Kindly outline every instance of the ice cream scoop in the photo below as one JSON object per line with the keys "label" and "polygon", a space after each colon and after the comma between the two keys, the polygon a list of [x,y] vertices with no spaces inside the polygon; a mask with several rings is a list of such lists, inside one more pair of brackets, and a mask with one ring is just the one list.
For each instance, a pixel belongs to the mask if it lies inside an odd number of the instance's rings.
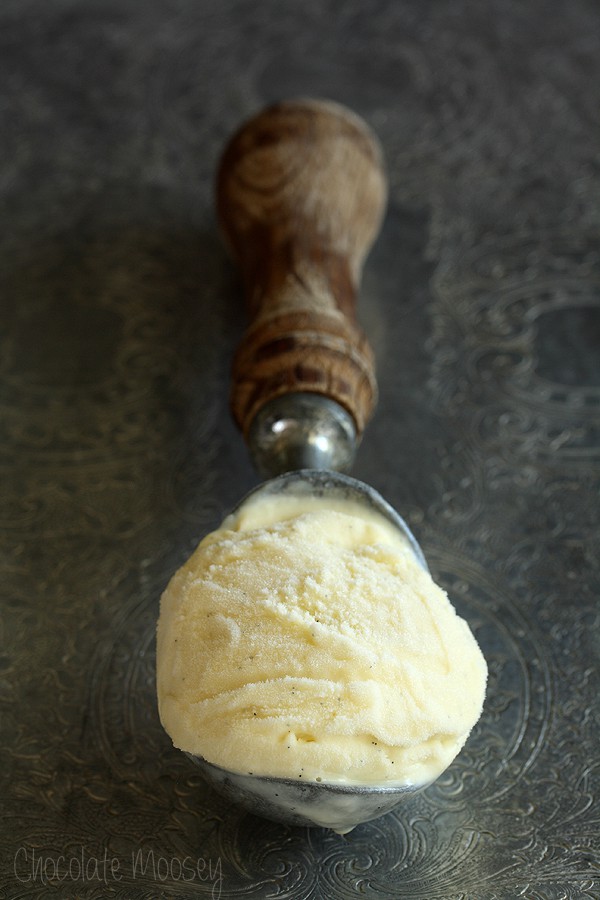
{"label": "ice cream scoop", "polygon": [[[379,144],[366,124],[347,109],[328,102],[305,100],[277,104],[254,117],[235,134],[223,153],[217,184],[219,221],[242,273],[251,322],[235,357],[231,406],[260,475],[273,477],[247,496],[217,534],[208,537],[176,576],[163,597],[158,644],[159,707],[166,729],[218,790],[260,815],[292,824],[325,826],[342,833],[393,808],[400,800],[431,782],[459,750],[481,709],[486,667],[468,629],[429,577],[423,553],[405,522],[373,488],[345,475],[376,401],[373,355],[354,315],[362,263],[377,233],[385,207],[386,187]],[[394,684],[384,686],[386,663],[409,695],[443,684],[451,655],[439,634],[435,609],[466,646],[470,666],[461,668],[462,643],[453,656],[460,671],[453,690],[458,698],[472,671],[476,684],[470,706],[445,733],[446,708],[434,699],[428,714],[416,695],[404,720],[415,735],[400,735],[386,704],[393,703]],[[192,749],[203,720],[212,727],[222,721],[237,749],[215,739],[210,761]],[[296,714],[279,690],[298,688],[318,735],[282,725]],[[306,767],[287,775],[282,747],[268,751],[288,734]],[[340,614],[326,626],[314,612],[329,591]],[[407,628],[396,630],[405,610],[392,592],[406,580]],[[366,734],[355,735],[363,697]],[[335,511],[333,518],[314,515],[312,507]],[[197,680],[183,684],[197,663]],[[320,751],[329,741],[333,763]],[[389,776],[395,761],[405,770]],[[395,634],[405,646],[396,654]],[[314,710],[323,704],[325,721]],[[411,621],[421,622],[413,635]]]}
{"label": "ice cream scoop", "polygon": [[201,544],[170,582],[162,598],[157,648],[157,684],[161,718],[175,745],[192,756],[214,785],[254,811],[295,824],[319,824],[342,832],[392,807],[400,799],[432,782],[458,754],[480,713],[485,689],[485,662],[466,623],[457,616],[444,592],[433,583],[412,534],[390,506],[365,485],[341,474],[307,470],[276,477],[254,491]]}

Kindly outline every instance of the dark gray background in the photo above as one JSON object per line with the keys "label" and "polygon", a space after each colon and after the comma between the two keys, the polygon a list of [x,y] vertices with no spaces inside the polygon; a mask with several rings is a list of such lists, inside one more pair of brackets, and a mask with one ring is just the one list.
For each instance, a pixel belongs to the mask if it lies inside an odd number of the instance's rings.
{"label": "dark gray background", "polygon": [[[310,898],[599,898],[598,794],[598,511],[600,407],[600,7],[597,3],[490,0],[352,2],[192,0],[4,0],[0,6],[0,412],[2,651],[0,662],[1,897],[155,898],[196,896]],[[345,102],[367,120],[382,140],[390,181],[389,215],[366,267],[359,313],[377,354],[381,401],[359,452],[354,474],[378,488],[411,523],[440,582],[475,630],[491,667],[485,714],[458,760],[438,783],[395,813],[344,838],[318,830],[289,829],[243,814],[208,790],[160,728],[154,696],[154,628],[161,589],[200,538],[257,481],[227,409],[229,365],[244,324],[239,282],[217,235],[213,207],[213,175],[223,144],[241,120],[272,100],[301,94]],[[181,866],[205,862],[203,875]]]}

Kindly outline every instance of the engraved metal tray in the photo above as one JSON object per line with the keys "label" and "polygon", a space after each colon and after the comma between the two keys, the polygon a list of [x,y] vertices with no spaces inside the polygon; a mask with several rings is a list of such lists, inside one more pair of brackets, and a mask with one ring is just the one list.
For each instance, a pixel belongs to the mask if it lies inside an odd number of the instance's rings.
{"label": "engraved metal tray", "polygon": [[[452,3],[306,1],[297,5],[212,0],[134,3],[7,1],[0,7],[0,313],[1,618],[0,623],[0,897],[120,898],[251,897],[327,900],[356,897],[435,900],[600,898],[599,715],[600,226],[598,146],[600,95],[600,8],[579,0],[568,5],[457,0]],[[477,635],[491,668],[485,712],[459,759],[437,783],[389,815],[344,837],[317,829],[289,828],[253,817],[213,794],[160,728],[155,702],[154,635],[160,591],[203,534],[257,481],[227,409],[229,365],[243,325],[240,285],[215,230],[212,193],[217,156],[233,128],[267,101],[300,94],[332,97],[362,114],[381,137],[392,193],[383,231],[365,269],[359,315],[376,351],[381,398],[352,473],[380,491],[406,518],[424,548],[430,567]]]}

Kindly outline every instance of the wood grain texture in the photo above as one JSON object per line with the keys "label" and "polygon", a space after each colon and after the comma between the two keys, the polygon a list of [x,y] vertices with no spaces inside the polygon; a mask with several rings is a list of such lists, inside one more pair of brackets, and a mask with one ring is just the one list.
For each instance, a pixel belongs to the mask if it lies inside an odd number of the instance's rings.
{"label": "wood grain texture", "polygon": [[356,299],[364,259],[378,231],[386,202],[386,184],[379,145],[365,123],[344,107],[323,101],[301,100],[279,103],[255,116],[233,136],[222,157],[217,184],[217,205],[221,228],[242,273],[251,323],[234,359],[231,404],[234,417],[245,434],[256,413],[268,401],[287,392],[308,391],[326,395],[346,408],[353,416],[359,436],[374,409],[377,391],[372,351],[356,319]]}

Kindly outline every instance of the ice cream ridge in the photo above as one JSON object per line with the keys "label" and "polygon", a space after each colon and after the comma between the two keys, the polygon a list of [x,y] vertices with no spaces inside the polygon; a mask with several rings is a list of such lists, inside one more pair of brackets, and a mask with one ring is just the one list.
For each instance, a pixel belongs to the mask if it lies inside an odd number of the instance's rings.
{"label": "ice cream ridge", "polygon": [[331,783],[420,785],[431,782],[454,760],[481,714],[488,667],[468,626],[416,558],[404,536],[382,518],[343,501],[328,502],[323,498],[268,497],[243,505],[201,542],[187,563],[174,575],[162,596],[157,638],[157,688],[161,722],[177,747],[233,772]]}

